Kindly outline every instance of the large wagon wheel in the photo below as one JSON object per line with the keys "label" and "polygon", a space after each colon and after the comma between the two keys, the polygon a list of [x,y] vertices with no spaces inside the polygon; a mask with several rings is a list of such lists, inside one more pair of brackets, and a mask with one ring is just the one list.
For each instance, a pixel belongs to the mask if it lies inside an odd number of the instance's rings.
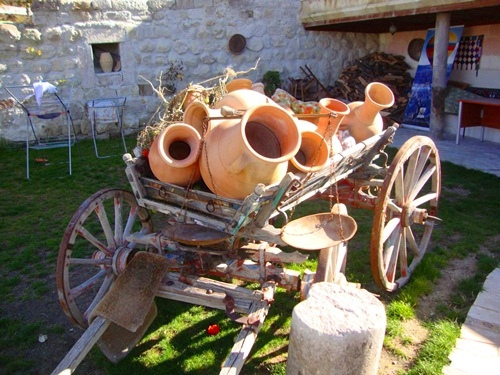
{"label": "large wagon wheel", "polygon": [[135,197],[129,192],[118,189],[106,189],[98,192],[87,199],[75,213],[67,227],[62,240],[57,261],[56,280],[59,300],[65,313],[73,323],[83,328],[88,327],[88,315],[107,292],[117,276],[123,271],[127,263],[138,250],[135,243],[126,241],[127,236],[133,233],[151,233],[153,229],[152,221],[148,210],[138,206]]}
{"label": "large wagon wheel", "polygon": [[421,136],[415,136],[406,141],[396,155],[390,166],[378,195],[379,199],[375,207],[374,220],[371,237],[371,267],[374,279],[377,284],[389,291],[393,291],[407,283],[412,272],[424,256],[435,224],[441,187],[441,171],[438,151],[434,143],[429,137]]}

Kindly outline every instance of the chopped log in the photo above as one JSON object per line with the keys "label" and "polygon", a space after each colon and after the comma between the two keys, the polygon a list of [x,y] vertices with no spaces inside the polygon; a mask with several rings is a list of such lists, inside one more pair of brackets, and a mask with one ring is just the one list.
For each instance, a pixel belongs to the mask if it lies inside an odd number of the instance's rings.
{"label": "chopped log", "polygon": [[393,118],[392,113],[396,116],[402,116],[410,95],[413,79],[408,71],[410,67],[404,60],[404,56],[399,56],[378,52],[356,60],[349,66],[342,70],[336,82],[331,90],[335,97],[351,101],[363,101],[365,97],[364,90],[368,83],[373,82],[380,82],[386,84],[393,92],[395,96],[395,104],[390,108],[386,110],[390,115],[393,120],[398,121],[399,117]]}

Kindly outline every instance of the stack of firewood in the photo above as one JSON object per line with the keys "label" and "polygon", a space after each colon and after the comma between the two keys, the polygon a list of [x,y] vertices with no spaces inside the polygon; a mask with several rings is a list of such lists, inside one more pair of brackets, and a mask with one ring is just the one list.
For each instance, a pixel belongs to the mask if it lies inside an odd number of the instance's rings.
{"label": "stack of firewood", "polygon": [[355,61],[352,65],[346,68],[342,71],[331,92],[338,98],[344,99],[349,102],[356,101],[363,101],[365,97],[365,87],[371,82],[380,82],[386,84],[393,92],[395,96],[395,104],[385,111],[391,113],[390,117],[397,121],[403,115],[410,95],[413,79],[408,71],[409,66],[404,60],[404,56],[397,56],[388,54],[381,52],[373,53]]}

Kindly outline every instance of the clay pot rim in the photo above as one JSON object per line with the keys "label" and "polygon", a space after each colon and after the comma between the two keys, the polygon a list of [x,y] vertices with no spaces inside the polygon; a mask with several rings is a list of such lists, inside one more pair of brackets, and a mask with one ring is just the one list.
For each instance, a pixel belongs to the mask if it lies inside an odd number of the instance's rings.
{"label": "clay pot rim", "polygon": [[246,89],[251,90],[253,82],[249,79],[243,78],[238,78],[226,83],[226,89],[228,92],[232,92],[237,90]]}
{"label": "clay pot rim", "polygon": [[[282,108],[273,104],[260,104],[247,109],[241,119],[241,124],[240,133],[244,142],[250,153],[259,159],[273,163],[280,163],[288,161],[292,158],[290,155],[294,155],[300,150],[301,140],[300,132],[294,119],[291,115]],[[269,116],[269,118],[273,120],[278,118],[283,121],[289,121],[289,123],[293,125],[292,129],[296,130],[292,133],[288,133],[287,138],[294,135],[295,141],[295,146],[292,150],[286,151],[282,150],[282,156],[278,158],[270,158],[262,155],[255,151],[248,141],[245,131],[248,121],[257,111],[267,109],[279,113],[279,116]],[[283,138],[279,137],[280,141]],[[289,143],[293,143],[290,140]],[[280,130],[276,128],[275,130]]]}
{"label": "clay pot rim", "polygon": [[[175,163],[174,167],[179,168],[185,168],[197,162],[199,157],[199,150],[201,141],[201,137],[197,130],[191,125],[183,123],[175,123],[167,126],[158,136],[158,149],[160,157],[166,162],[170,164]],[[172,158],[166,151],[169,148],[164,146],[166,141],[170,141],[170,144],[176,141],[183,141],[189,145],[190,149],[190,153],[187,158],[181,160]],[[174,132],[183,133],[187,136],[181,137],[171,133]],[[169,139],[165,139],[168,135]]]}
{"label": "clay pot rim", "polygon": [[320,170],[324,168],[328,162],[328,160],[330,153],[330,148],[328,144],[325,140],[322,135],[314,131],[305,130],[301,134],[301,148],[302,146],[302,142],[306,139],[317,138],[321,143],[319,152],[318,157],[321,157],[322,152],[320,151],[324,150],[323,155],[326,151],[326,157],[321,164],[317,164],[311,167],[298,162],[295,155],[291,160],[291,162],[300,172],[315,172]]}
{"label": "clay pot rim", "polygon": [[[195,100],[189,104],[184,111],[183,120],[184,124],[191,126],[202,136],[203,134],[203,124],[201,124],[201,127],[191,123],[193,115],[198,111],[202,111],[209,117],[211,116],[210,112],[212,109],[207,105],[203,102],[199,100]],[[210,129],[210,122],[209,122],[207,130],[208,132]]]}
{"label": "clay pot rim", "polygon": [[[365,91],[365,100],[369,99],[371,101],[375,104],[383,108],[390,108],[394,103],[395,99],[394,94],[390,88],[386,85],[382,83],[378,82],[371,82],[366,86]],[[389,99],[382,101],[376,101],[370,93],[375,88],[383,89],[382,90],[381,96],[383,96],[383,99]]]}
{"label": "clay pot rim", "polygon": [[[327,110],[333,112],[346,116],[350,113],[350,110],[349,105],[337,99],[331,98],[321,98],[319,102],[320,107],[322,107]],[[340,110],[330,109],[326,103],[333,103],[338,104],[342,107],[346,109],[342,110],[344,111]]]}

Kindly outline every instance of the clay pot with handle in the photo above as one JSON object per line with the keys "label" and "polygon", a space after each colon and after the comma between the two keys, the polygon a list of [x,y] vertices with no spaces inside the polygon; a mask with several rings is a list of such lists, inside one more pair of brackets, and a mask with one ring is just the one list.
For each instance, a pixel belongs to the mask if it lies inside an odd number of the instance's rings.
{"label": "clay pot with handle", "polygon": [[350,114],[345,117],[341,125],[349,131],[350,135],[355,139],[357,143],[361,142],[383,131],[383,119],[380,113],[381,110],[389,108],[394,104],[394,95],[390,88],[384,84],[377,82],[372,82],[365,87],[365,101],[357,101],[349,103]]}
{"label": "clay pot with handle", "polygon": [[293,117],[283,109],[276,105],[268,104],[263,104],[252,107],[245,112],[240,121],[224,121],[215,127],[207,134],[201,155],[200,168],[203,181],[214,194],[229,198],[242,199],[252,193],[257,184],[262,183],[267,185],[279,182],[287,172],[289,162],[299,150],[301,142],[300,133]]}

